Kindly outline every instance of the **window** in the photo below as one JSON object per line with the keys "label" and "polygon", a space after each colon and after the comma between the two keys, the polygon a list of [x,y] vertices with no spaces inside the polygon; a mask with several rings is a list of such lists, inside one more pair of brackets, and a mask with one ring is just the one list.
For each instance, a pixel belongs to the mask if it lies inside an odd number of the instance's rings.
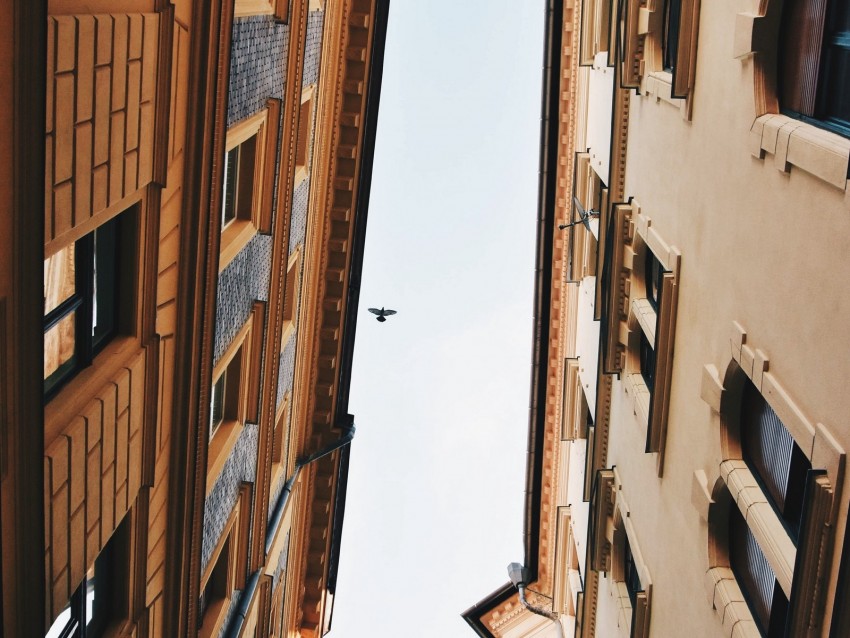
{"label": "window", "polygon": [[248,542],[252,493],[250,484],[243,482],[235,504],[225,524],[216,546],[203,570],[198,601],[198,637],[205,638],[220,635],[235,590],[244,589],[248,566]]}
{"label": "window", "polygon": [[640,577],[629,542],[628,537],[624,538],[623,561],[623,578],[629,598],[633,607],[635,606],[637,594],[643,590],[641,584]]}
{"label": "window", "polygon": [[231,349],[216,367],[216,376],[211,391],[208,464],[208,479],[207,490],[211,489],[225,462],[230,450],[235,444],[244,425],[247,393],[247,380],[242,372],[246,367],[244,360],[247,350],[241,341],[235,349]]}
{"label": "window", "polygon": [[253,331],[256,326],[263,327],[265,320],[265,302],[255,302],[251,314],[214,366],[210,390],[209,439],[207,466],[207,495],[211,491],[242,431],[246,422],[257,423],[260,387],[260,362],[262,355],[262,339]]}
{"label": "window", "polygon": [[295,185],[300,184],[308,175],[312,150],[311,143],[313,124],[314,102],[313,98],[315,85],[311,85],[302,91],[295,151]]}
{"label": "window", "polygon": [[665,71],[672,72],[677,65],[680,20],[681,14],[681,0],[664,0],[662,36],[663,67]]}
{"label": "window", "polygon": [[278,413],[275,423],[273,437],[272,462],[277,466],[282,464],[284,458],[284,435],[288,425],[290,409],[290,395],[288,392],[284,397],[281,408]]}
{"label": "window", "polygon": [[254,181],[257,139],[257,135],[253,135],[236,147],[228,150],[226,154],[224,168],[221,225],[222,232],[237,218],[250,220],[252,216]]}
{"label": "window", "polygon": [[[212,439],[225,420],[235,420],[239,418],[239,392],[242,358],[241,349],[234,358],[223,371],[212,387],[211,399],[210,428],[209,438]],[[232,380],[228,385],[228,378]]]}
{"label": "window", "polygon": [[844,0],[785,0],[783,7],[783,20],[780,47],[780,98],[782,107],[788,114],[817,124],[845,136],[850,136],[850,5]]}
{"label": "window", "polygon": [[280,100],[270,99],[264,109],[234,125],[227,132],[222,172],[221,199],[219,214],[221,237],[219,271],[223,270],[259,230],[266,230],[270,228],[280,111]]}
{"label": "window", "polygon": [[[740,412],[740,438],[742,455],[747,468],[760,487],[764,496],[784,526],[790,541],[796,545],[800,531],[807,479],[811,464],[793,438],[774,410],[750,380],[746,379],[743,384]],[[775,572],[748,523],[744,518],[737,504],[732,503],[729,508],[729,562],[740,588],[763,635],[769,638],[784,636],[789,608],[789,599],[776,577]]]}
{"label": "window", "polygon": [[642,330],[639,337],[640,342],[639,349],[639,353],[640,371],[647,388],[651,395],[654,387],[656,358],[655,357],[654,345],[650,343],[645,333]]}
{"label": "window", "polygon": [[611,0],[585,0],[582,14],[580,60],[580,64],[587,66],[592,65],[597,54],[611,50],[610,43],[611,32],[610,25]]}
{"label": "window", "polygon": [[46,638],[96,638],[104,635],[110,626],[128,617],[129,608],[129,596],[128,581],[130,517],[128,514],[123,520],[74,593],[65,608],[56,619],[46,634]]}
{"label": "window", "polygon": [[121,328],[119,313],[122,304],[120,288],[122,255],[122,238],[127,226],[126,213],[113,218],[92,232],[45,259],[44,272],[44,390],[46,398],[50,398],[81,369],[91,364],[94,358]]}
{"label": "window", "polygon": [[739,509],[733,503],[730,508],[729,523],[729,559],[732,570],[756,622],[763,634],[769,638],[784,636],[785,625],[789,602],[778,582],[774,572]]}
{"label": "window", "polygon": [[285,346],[295,328],[297,321],[297,313],[300,290],[300,280],[301,246],[299,245],[289,258],[287,270],[282,316],[283,322],[281,347]]}
{"label": "window", "polygon": [[664,269],[660,262],[650,250],[646,250],[644,269],[644,282],[646,293],[646,297],[653,309],[658,312],[660,306],[661,292],[663,287]]}
{"label": "window", "polygon": [[666,436],[668,406],[670,400],[678,291],[678,275],[681,259],[678,249],[666,243],[635,200],[627,204],[614,204],[613,233],[609,271],[607,328],[605,366],[622,373],[623,389],[633,402],[635,416],[647,427],[646,451],[659,454],[656,465],[660,476],[663,471],[663,458]]}
{"label": "window", "polygon": [[741,445],[744,460],[760,484],[766,496],[784,524],[791,538],[796,543],[799,532],[807,474],[811,468],[811,464],[775,412],[751,381],[747,380],[744,385],[741,408]]}

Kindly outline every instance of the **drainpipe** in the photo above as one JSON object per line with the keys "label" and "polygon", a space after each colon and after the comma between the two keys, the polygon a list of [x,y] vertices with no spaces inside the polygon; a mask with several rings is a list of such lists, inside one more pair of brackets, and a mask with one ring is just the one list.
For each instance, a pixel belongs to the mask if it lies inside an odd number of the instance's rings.
{"label": "drainpipe", "polygon": [[556,628],[556,632],[557,638],[564,638],[563,633],[563,629],[557,613],[533,605],[529,603],[526,597],[526,582],[528,578],[528,569],[518,563],[511,563],[508,567],[508,573],[511,580],[517,589],[519,594],[519,598],[524,607],[533,613],[547,618],[553,621]]}
{"label": "drainpipe", "polygon": [[[280,525],[295,483],[302,468],[328,455],[351,442],[355,433],[355,428],[353,424],[345,426],[345,432],[341,437],[324,448],[308,456],[299,458],[296,462],[293,473],[284,485],[283,491],[279,497],[272,517],[267,529],[265,551],[266,555],[270,552],[274,539]],[[262,573],[262,567],[251,575],[242,594],[240,601],[226,635],[230,638],[237,638],[240,634],[247,617],[250,605],[256,593]]]}

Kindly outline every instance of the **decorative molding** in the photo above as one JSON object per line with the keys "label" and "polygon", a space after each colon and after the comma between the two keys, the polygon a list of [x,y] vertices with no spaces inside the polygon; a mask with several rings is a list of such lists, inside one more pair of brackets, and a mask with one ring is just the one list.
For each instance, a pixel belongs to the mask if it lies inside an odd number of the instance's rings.
{"label": "decorative molding", "polygon": [[282,110],[282,120],[277,200],[277,208],[273,227],[272,272],[270,279],[267,327],[263,358],[265,362],[262,385],[265,390],[261,397],[259,416],[260,425],[257,456],[257,490],[252,525],[253,532],[249,565],[252,573],[265,563],[266,526],[270,502],[273,442],[280,354],[282,347],[283,312],[285,297],[295,166],[295,141],[297,134],[307,23],[307,14],[304,0],[293,0],[289,21],[290,25],[290,44],[288,49],[286,82]]}
{"label": "decorative molding", "polygon": [[173,636],[197,634],[203,516],[206,490],[207,428],[202,426],[209,418],[214,331],[220,236],[220,215],[212,214],[221,207],[222,160],[224,156],[233,0],[210,0],[193,6],[189,58],[190,78],[185,103],[193,105],[187,116],[183,154],[183,178],[177,294],[178,305],[174,359],[175,363],[171,423],[181,424],[171,441],[171,469],[169,473],[166,553],[165,590],[171,593],[164,601],[162,634]]}

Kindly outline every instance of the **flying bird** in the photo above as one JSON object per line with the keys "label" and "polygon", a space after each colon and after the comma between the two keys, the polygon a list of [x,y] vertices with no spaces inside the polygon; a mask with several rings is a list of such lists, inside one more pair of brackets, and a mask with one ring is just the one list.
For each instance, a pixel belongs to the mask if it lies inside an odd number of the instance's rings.
{"label": "flying bird", "polygon": [[368,308],[369,312],[377,315],[377,322],[385,322],[387,316],[394,315],[397,311],[389,309],[382,308],[380,310],[375,308]]}

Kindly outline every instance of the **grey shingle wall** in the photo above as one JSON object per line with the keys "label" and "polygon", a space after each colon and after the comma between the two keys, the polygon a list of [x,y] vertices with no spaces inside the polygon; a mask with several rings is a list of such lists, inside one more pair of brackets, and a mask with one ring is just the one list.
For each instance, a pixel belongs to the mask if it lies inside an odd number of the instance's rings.
{"label": "grey shingle wall", "polygon": [[289,249],[289,255],[293,253],[299,244],[303,243],[306,235],[308,204],[309,199],[310,179],[308,177],[296,187],[293,196]]}
{"label": "grey shingle wall", "polygon": [[313,11],[308,16],[307,36],[305,46],[305,51],[304,68],[302,86],[307,86],[317,81],[319,74],[324,16],[323,11]]}
{"label": "grey shingle wall", "polygon": [[268,300],[269,280],[271,268],[272,248],[272,236],[258,235],[254,236],[244,248],[219,275],[216,310],[216,331],[214,344],[214,363],[218,361],[248,318],[255,300]]}
{"label": "grey shingle wall", "polygon": [[293,333],[284,347],[280,357],[276,407],[279,408],[287,391],[291,390],[293,383],[295,357],[296,333]]}
{"label": "grey shingle wall", "polygon": [[252,424],[247,424],[240,435],[233,450],[205,503],[204,516],[204,534],[202,548],[201,573],[205,570],[226,523],[237,501],[240,486],[243,481],[254,482],[256,478],[256,454],[259,426]]}
{"label": "grey shingle wall", "polygon": [[277,24],[271,16],[253,16],[234,20],[232,35],[231,64],[229,84],[227,125],[229,126],[261,110],[269,97],[282,98],[285,84],[286,64],[289,40],[289,25]]}
{"label": "grey shingle wall", "polygon": [[280,555],[278,565],[273,576],[273,583],[272,590],[274,591],[281,578],[285,574],[290,544],[290,532],[287,532],[286,538],[284,542],[284,547]]}

